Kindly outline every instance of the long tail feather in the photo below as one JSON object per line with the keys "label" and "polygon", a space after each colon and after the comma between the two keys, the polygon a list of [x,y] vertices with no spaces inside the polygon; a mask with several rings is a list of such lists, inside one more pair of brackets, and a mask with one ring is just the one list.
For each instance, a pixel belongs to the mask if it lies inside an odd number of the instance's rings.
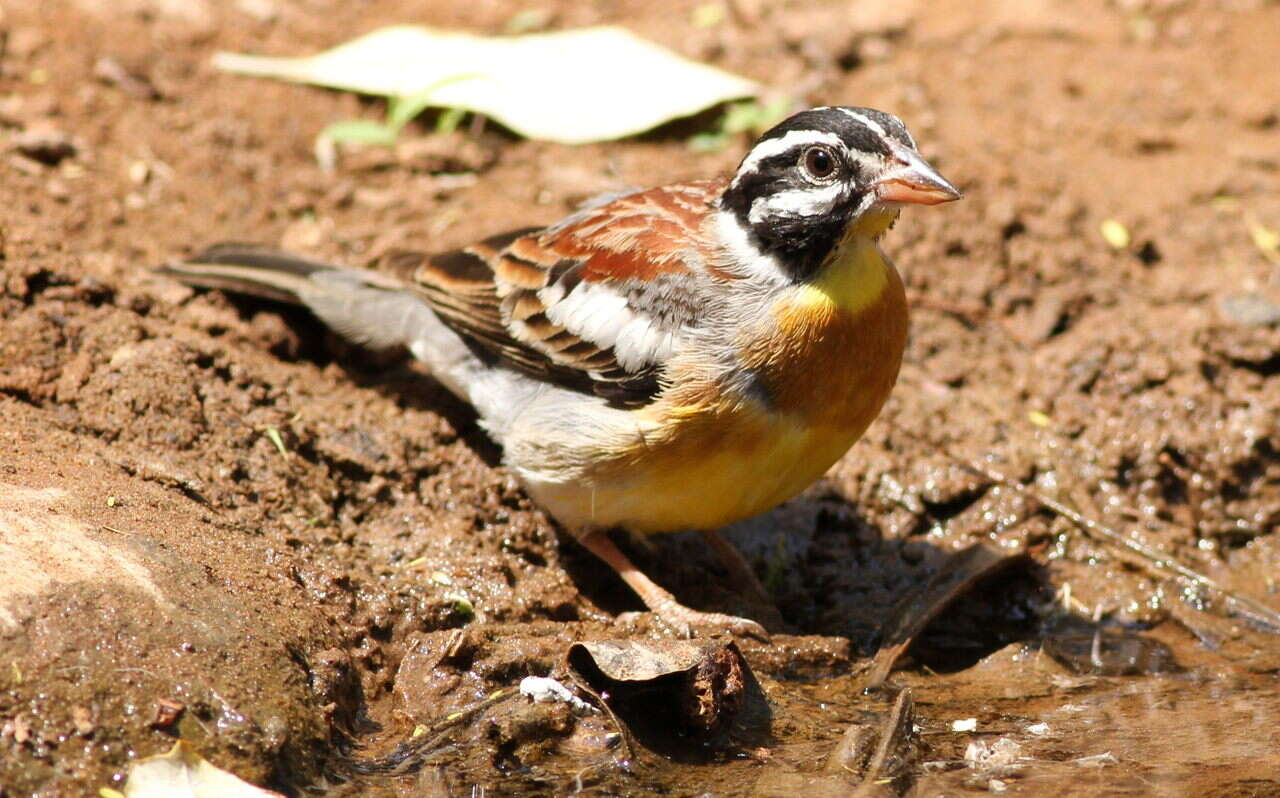
{"label": "long tail feather", "polygon": [[305,304],[303,297],[313,274],[320,271],[333,270],[337,267],[274,250],[240,244],[220,244],[211,247],[183,262],[173,262],[154,269],[157,273],[172,277],[189,285],[247,294],[289,304]]}
{"label": "long tail feather", "polygon": [[337,332],[355,343],[377,349],[409,344],[422,339],[424,330],[438,326],[428,305],[403,282],[372,271],[336,266],[270,249],[240,244],[219,244],[185,261],[168,264],[155,270],[193,286],[226,290],[307,307]]}
{"label": "long tail feather", "polygon": [[379,272],[331,265],[274,250],[240,244],[224,244],[210,248],[184,262],[173,262],[155,270],[192,286],[226,290],[306,307],[342,336],[355,343],[375,349],[404,345],[453,393],[477,405],[493,430],[505,425],[512,394],[521,387],[512,381],[515,373],[490,368],[454,330],[448,329],[415,286]]}

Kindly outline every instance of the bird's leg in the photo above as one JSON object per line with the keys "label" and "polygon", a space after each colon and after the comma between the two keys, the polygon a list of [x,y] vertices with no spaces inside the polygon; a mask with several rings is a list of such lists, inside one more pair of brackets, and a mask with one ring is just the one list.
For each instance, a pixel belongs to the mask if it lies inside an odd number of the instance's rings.
{"label": "bird's leg", "polygon": [[769,637],[765,629],[758,623],[749,619],[717,613],[700,612],[684,606],[677,602],[673,595],[655,583],[637,568],[630,560],[609,538],[604,530],[593,530],[578,538],[581,544],[615,570],[642,600],[648,608],[683,636],[690,637],[695,628],[727,630],[738,636],[749,636],[768,641]]}
{"label": "bird's leg", "polygon": [[754,593],[756,599],[765,604],[772,605],[773,600],[739,550],[718,531],[706,530],[700,533],[728,571],[729,576],[738,586]]}

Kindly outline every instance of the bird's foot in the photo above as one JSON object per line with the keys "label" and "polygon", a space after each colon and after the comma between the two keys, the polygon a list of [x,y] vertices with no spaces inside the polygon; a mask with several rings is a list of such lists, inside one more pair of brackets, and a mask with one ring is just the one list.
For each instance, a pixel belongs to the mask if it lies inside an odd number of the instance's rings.
{"label": "bird's foot", "polygon": [[669,595],[654,597],[652,601],[646,601],[651,611],[666,625],[682,637],[688,638],[728,631],[736,637],[750,637],[766,643],[770,640],[769,634],[762,625],[751,619],[726,614],[697,611],[681,604]]}
{"label": "bird's foot", "polygon": [[602,531],[595,530],[579,539],[581,543],[613,568],[636,593],[650,610],[679,635],[690,638],[700,631],[706,633],[727,631],[738,637],[752,637],[765,642],[769,642],[769,635],[762,625],[749,619],[724,614],[700,612],[682,605],[668,592],[639,571]]}

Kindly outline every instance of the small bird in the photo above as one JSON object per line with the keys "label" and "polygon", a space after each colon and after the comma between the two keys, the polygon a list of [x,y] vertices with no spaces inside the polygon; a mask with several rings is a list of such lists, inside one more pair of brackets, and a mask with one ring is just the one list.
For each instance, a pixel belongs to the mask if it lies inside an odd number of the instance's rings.
{"label": "small bird", "polygon": [[869,107],[822,107],[799,112],[762,134],[731,177],[683,182],[601,198],[552,225],[500,234],[444,255],[400,254],[388,266],[405,277],[320,263],[280,252],[225,244],[159,270],[195,286],[226,289],[305,306],[344,337],[373,349],[404,345],[447,389],[471,404],[526,492],[578,541],[614,569],[652,611],[682,634],[702,629],[768,637],[755,620],[688,609],[636,567],[606,534],[617,527],[639,534],[699,530],[736,577],[752,571],[716,529],[764,512],[800,493],[851,448],[882,408],[898,375],[907,335],[908,311],[901,277],[877,245],[905,204],[931,205],[958,199],[961,193],[924,160],[901,120]]}

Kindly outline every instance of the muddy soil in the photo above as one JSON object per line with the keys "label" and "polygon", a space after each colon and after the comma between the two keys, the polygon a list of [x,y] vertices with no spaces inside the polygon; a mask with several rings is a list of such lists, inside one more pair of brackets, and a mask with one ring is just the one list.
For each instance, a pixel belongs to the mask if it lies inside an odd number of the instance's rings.
{"label": "muddy soil", "polygon": [[[773,607],[743,597],[696,536],[672,535],[628,549],[688,605],[760,617],[775,634],[769,644],[740,640],[769,708],[711,743],[679,734],[623,757],[611,721],[514,699],[467,717],[396,774],[366,775],[350,763],[383,755],[487,695],[558,666],[569,640],[666,636],[613,574],[567,540],[515,485],[468,411],[410,363],[340,349],[305,315],[153,278],[145,268],[219,240],[257,241],[358,265],[398,248],[446,249],[509,228],[553,220],[598,191],[730,171],[749,141],[699,153],[685,143],[716,114],[628,141],[576,148],[522,141],[489,124],[433,137],[430,116],[393,152],[360,152],[324,173],[312,152],[315,134],[334,120],[378,116],[381,106],[351,96],[218,74],[208,64],[216,50],[293,54],[319,49],[388,23],[411,22],[499,33],[521,7],[511,2],[418,4],[401,0],[53,0],[0,5],[0,794],[83,795],[119,783],[130,762],[186,739],[215,764],[286,794],[377,795],[570,794],[846,795],[868,772],[828,766],[840,741],[893,724],[896,690],[914,697],[896,754],[882,756],[864,794],[1280,795],[1280,281],[1280,255],[1266,233],[1280,229],[1280,4],[1261,0],[920,3],[736,2],[716,25],[691,25],[698,3],[542,4],[552,28],[617,22],[683,53],[758,79],[804,104],[862,104],[893,110],[909,122],[926,155],[967,193],[963,203],[905,216],[884,243],[903,271],[914,303],[911,343],[898,389],[868,436],[804,497],[730,531],[770,591]],[[887,622],[956,551],[979,541],[1030,560],[965,592],[915,643],[884,693],[863,695],[860,678]]]}

